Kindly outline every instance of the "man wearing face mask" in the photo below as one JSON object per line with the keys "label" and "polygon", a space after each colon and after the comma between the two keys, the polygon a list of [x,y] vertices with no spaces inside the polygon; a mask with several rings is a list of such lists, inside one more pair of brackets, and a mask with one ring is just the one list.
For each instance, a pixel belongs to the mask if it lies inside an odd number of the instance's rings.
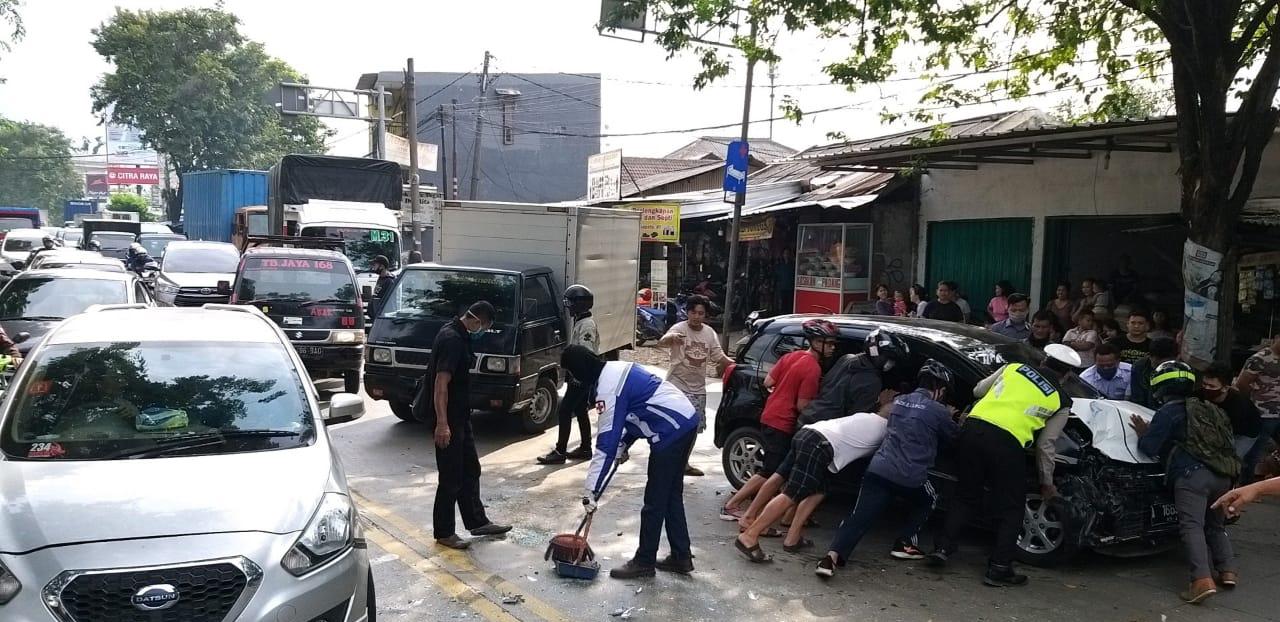
{"label": "man wearing face mask", "polygon": [[1115,346],[1108,343],[1103,343],[1098,346],[1095,352],[1095,364],[1081,373],[1080,378],[1095,388],[1109,399],[1116,400],[1127,400],[1130,396],[1132,365],[1119,360],[1119,351]]}
{"label": "man wearing face mask", "polygon": [[1025,340],[1031,336],[1031,327],[1027,320],[1029,311],[1029,298],[1025,294],[1013,293],[1008,296],[1008,316],[1005,320],[991,324],[988,328],[993,332],[1019,340]]}
{"label": "man wearing face mask", "polygon": [[465,526],[473,536],[499,535],[511,530],[512,526],[495,524],[487,518],[480,496],[480,481],[481,470],[470,420],[470,371],[473,359],[473,345],[482,339],[491,327],[496,313],[492,303],[479,301],[471,305],[465,313],[439,330],[433,344],[425,381],[430,383],[430,399],[421,405],[425,411],[424,421],[434,425],[434,442],[438,471],[438,481],[433,510],[433,530],[437,543],[448,548],[463,549],[470,547],[470,541],[460,538],[455,532],[455,506],[459,509]]}

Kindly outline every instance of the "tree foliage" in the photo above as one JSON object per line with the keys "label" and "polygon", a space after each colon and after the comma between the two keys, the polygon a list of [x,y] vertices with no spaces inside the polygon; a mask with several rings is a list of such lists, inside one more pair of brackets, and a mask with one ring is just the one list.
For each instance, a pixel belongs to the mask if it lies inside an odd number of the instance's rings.
{"label": "tree foliage", "polygon": [[178,173],[209,168],[240,168],[265,169],[289,152],[321,153],[329,133],[317,119],[305,117],[284,119],[267,99],[268,92],[281,81],[303,82],[304,78],[283,61],[267,56],[261,44],[247,40],[238,30],[239,19],[220,9],[190,8],[172,11],[131,11],[118,8],[114,16],[94,31],[93,48],[114,66],[92,90],[95,112],[106,113],[111,121],[141,128],[147,144],[165,155]]}
{"label": "tree foliage", "polygon": [[57,128],[32,123],[18,122],[0,118],[0,205],[35,207],[48,210],[52,222],[60,222],[64,200],[82,197],[84,190],[84,180],[76,172],[71,163],[72,148],[69,139]]}
{"label": "tree foliage", "polygon": [[[21,4],[21,0],[0,0],[0,59],[6,53],[12,50],[12,44],[22,39],[25,34],[25,29],[18,8]],[[4,83],[4,78],[0,75],[0,84]]]}
{"label": "tree foliage", "polygon": [[140,221],[145,222],[151,222],[155,220],[154,216],[151,214],[149,202],[143,197],[136,194],[126,193],[116,193],[111,195],[107,208],[112,211],[129,212],[134,212],[139,214]]}
{"label": "tree foliage", "polygon": [[1100,99],[1087,95],[1080,99],[1066,99],[1054,107],[1055,114],[1062,120],[1073,123],[1102,122],[1130,119],[1141,119],[1165,116],[1173,112],[1172,94],[1166,90],[1147,88],[1137,84],[1121,83],[1113,90],[1102,95]]}

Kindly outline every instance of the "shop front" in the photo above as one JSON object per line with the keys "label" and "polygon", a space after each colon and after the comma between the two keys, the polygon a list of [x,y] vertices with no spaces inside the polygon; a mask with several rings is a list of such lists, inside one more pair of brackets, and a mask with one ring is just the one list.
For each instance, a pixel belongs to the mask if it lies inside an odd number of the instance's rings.
{"label": "shop front", "polygon": [[852,312],[858,304],[871,300],[872,224],[801,224],[798,229],[795,281],[794,310],[799,313],[833,313]]}

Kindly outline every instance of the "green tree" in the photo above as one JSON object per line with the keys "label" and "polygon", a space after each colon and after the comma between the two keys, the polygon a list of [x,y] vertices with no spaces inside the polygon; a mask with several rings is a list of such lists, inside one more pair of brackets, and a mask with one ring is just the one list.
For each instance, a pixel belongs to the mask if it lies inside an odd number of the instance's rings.
{"label": "green tree", "polygon": [[32,123],[18,122],[0,118],[0,205],[26,206],[48,210],[51,222],[61,224],[64,201],[84,195],[83,178],[77,175],[71,163],[72,148],[69,139],[57,128]]}
{"label": "green tree", "polygon": [[112,211],[129,212],[135,212],[139,214],[140,221],[145,222],[151,222],[155,220],[154,216],[150,213],[150,207],[148,201],[143,197],[135,194],[127,193],[117,193],[111,195],[107,208]]}
{"label": "green tree", "polygon": [[[114,66],[92,90],[95,112],[106,113],[111,121],[140,127],[149,146],[164,154],[177,174],[209,168],[267,168],[288,153],[323,153],[329,132],[315,117],[283,118],[266,96],[281,81],[303,82],[305,78],[282,61],[266,55],[261,44],[248,40],[238,32],[239,19],[222,9],[187,9],[171,11],[133,11],[118,9],[113,17],[93,31],[93,48]],[[180,196],[170,196],[170,216],[176,219]]]}
{"label": "green tree", "polygon": [[[726,75],[729,68],[721,50],[694,41],[696,34],[721,30],[737,31],[733,42],[749,59],[774,63],[779,57],[774,46],[780,33],[806,31],[848,46],[848,56],[823,67],[833,82],[854,86],[881,82],[920,69],[933,81],[915,112],[938,110],[929,104],[952,105],[1032,96],[1046,84],[1054,91],[1071,89],[1090,94],[1115,91],[1123,83],[1171,77],[1178,128],[1177,141],[1181,195],[1179,209],[1193,241],[1226,255],[1222,268],[1229,285],[1219,290],[1218,358],[1229,355],[1234,302],[1235,226],[1257,178],[1263,153],[1280,119],[1274,102],[1280,80],[1280,0],[966,0],[958,3],[927,0],[618,0],[600,24],[604,29],[647,11],[659,32],[655,40],[671,54],[693,51],[703,63],[695,86]],[[745,37],[745,24],[755,24],[760,36]]]}
{"label": "green tree", "polygon": [[[17,7],[21,5],[21,0],[0,0],[0,55],[11,51],[12,44],[20,40],[25,34],[25,28]],[[0,85],[6,81],[0,75]]]}
{"label": "green tree", "polygon": [[1102,94],[1101,100],[1089,93],[1080,99],[1068,99],[1061,102],[1053,108],[1056,115],[1063,120],[1074,123],[1095,122],[1104,122],[1128,119],[1140,119],[1164,116],[1170,113],[1173,108],[1172,93],[1168,90],[1148,88],[1132,83],[1120,83],[1112,91]]}

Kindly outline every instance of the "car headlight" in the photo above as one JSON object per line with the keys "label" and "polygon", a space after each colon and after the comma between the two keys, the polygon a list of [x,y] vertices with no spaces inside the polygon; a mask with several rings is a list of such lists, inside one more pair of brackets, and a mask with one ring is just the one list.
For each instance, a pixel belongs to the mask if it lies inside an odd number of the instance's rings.
{"label": "car headlight", "polygon": [[175,295],[179,292],[179,288],[175,286],[167,284],[157,284],[156,287],[157,292],[168,295]]}
{"label": "car headlight", "polygon": [[0,563],[0,605],[7,603],[15,597],[21,589],[21,584],[17,577],[2,563]]}
{"label": "car headlight", "polygon": [[370,348],[370,357],[372,362],[380,364],[391,364],[393,359],[391,350],[386,348]]}
{"label": "car headlight", "polygon": [[325,493],[315,513],[297,541],[285,555],[281,563],[284,569],[295,576],[303,576],[341,554],[352,546],[360,531],[358,515],[349,497],[339,493]]}
{"label": "car headlight", "polygon": [[486,372],[506,373],[508,367],[507,360],[508,359],[495,357],[486,357],[484,365]]}
{"label": "car headlight", "polygon": [[333,332],[333,341],[337,343],[356,343],[363,342],[364,337],[364,333],[360,331],[341,330]]}

